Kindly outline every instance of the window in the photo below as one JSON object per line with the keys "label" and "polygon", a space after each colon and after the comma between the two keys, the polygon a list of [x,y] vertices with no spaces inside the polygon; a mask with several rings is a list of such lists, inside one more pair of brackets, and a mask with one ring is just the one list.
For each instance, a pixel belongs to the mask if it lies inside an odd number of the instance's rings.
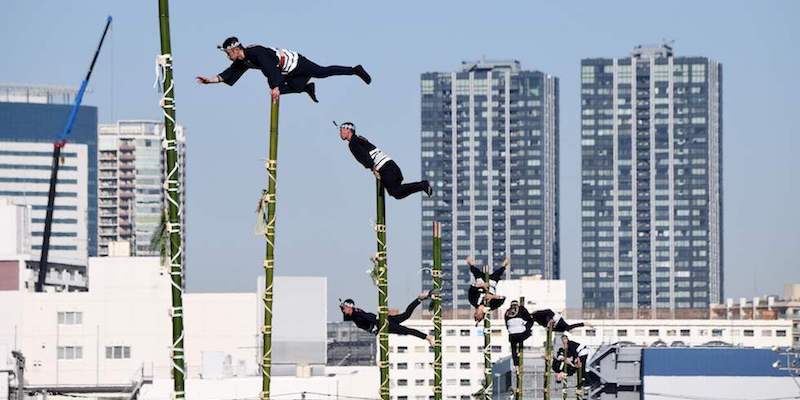
{"label": "window", "polygon": [[503,348],[499,345],[492,345],[491,348],[491,352],[494,353],[500,353],[502,349]]}
{"label": "window", "polygon": [[449,329],[445,331],[446,336],[455,336],[456,332],[454,329]]}
{"label": "window", "polygon": [[82,325],[82,312],[58,312],[58,324],[63,325]]}
{"label": "window", "polygon": [[400,370],[407,370],[408,368],[408,366],[406,362],[401,362],[403,363],[397,363],[397,369]]}
{"label": "window", "polygon": [[618,329],[617,332],[617,336],[622,337],[628,336],[627,335],[627,330],[625,329]]}
{"label": "window", "polygon": [[659,336],[659,329],[650,329],[648,332],[648,336]]}
{"label": "window", "polygon": [[754,330],[750,329],[745,329],[743,332],[743,336],[748,337],[753,337],[754,335]]}
{"label": "window", "polygon": [[587,337],[592,337],[596,336],[596,330],[592,329],[586,329],[585,333]]}
{"label": "window", "polygon": [[407,353],[407,349],[408,350],[407,346],[398,346],[397,349],[397,353]]}
{"label": "window", "polygon": [[470,335],[470,330],[468,329],[464,329],[460,330],[460,336],[465,337],[471,336]]}
{"label": "window", "polygon": [[723,329],[712,329],[712,336],[715,337],[721,337],[723,334]]}
{"label": "window", "polygon": [[778,337],[785,337],[787,334],[786,330],[776,330],[775,332],[775,336]]}
{"label": "window", "polygon": [[469,379],[460,379],[460,386],[470,386],[470,384],[471,384]]}
{"label": "window", "polygon": [[645,330],[643,329],[636,329],[634,335],[637,336],[644,336],[645,334]]}
{"label": "window", "polygon": [[415,365],[415,369],[425,369],[426,366],[424,362],[416,362]]}
{"label": "window", "polygon": [[449,386],[455,386],[457,382],[456,379],[447,379],[446,381],[446,385]]}
{"label": "window", "polygon": [[682,336],[686,337],[690,336],[690,329],[681,329],[680,332],[680,336]]}
{"label": "window", "polygon": [[[676,330],[672,329],[668,329],[666,332],[666,335],[669,336],[676,336]],[[683,335],[683,330],[681,330],[681,334]]]}
{"label": "window", "polygon": [[415,382],[415,386],[425,386],[425,379],[416,379]]}
{"label": "window", "polygon": [[761,336],[766,337],[771,337],[772,335],[772,330],[766,329],[768,330],[762,330],[761,335]]}
{"label": "window", "polygon": [[[414,351],[417,353],[423,353],[427,351],[426,346],[420,346],[415,346]],[[431,347],[429,346],[427,346],[427,347]]]}
{"label": "window", "polygon": [[468,362],[461,362],[459,366],[461,370],[462,369],[469,369],[471,368],[471,364]]}
{"label": "window", "polygon": [[454,369],[456,368],[456,364],[453,362],[449,362],[447,363],[446,364],[446,369]]}
{"label": "window", "polygon": [[397,385],[400,386],[407,386],[408,381],[406,380],[408,379],[398,379],[397,381]]}
{"label": "window", "polygon": [[130,346],[106,346],[105,350],[106,352],[106,359],[131,359],[130,352]]}
{"label": "window", "polygon": [[460,352],[463,353],[469,353],[470,351],[470,347],[468,346],[460,346]]}
{"label": "window", "polygon": [[59,346],[57,352],[58,359],[63,360],[77,360],[82,359],[82,347],[78,346]]}

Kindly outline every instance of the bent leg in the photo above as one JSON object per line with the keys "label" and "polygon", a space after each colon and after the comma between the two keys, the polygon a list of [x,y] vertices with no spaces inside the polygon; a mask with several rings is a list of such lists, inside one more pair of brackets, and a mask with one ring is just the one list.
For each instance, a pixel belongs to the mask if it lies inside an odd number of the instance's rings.
{"label": "bent leg", "polygon": [[401,323],[410,318],[412,314],[415,309],[420,303],[420,299],[414,299],[407,307],[403,313],[398,315],[392,316],[392,322],[397,324]]}

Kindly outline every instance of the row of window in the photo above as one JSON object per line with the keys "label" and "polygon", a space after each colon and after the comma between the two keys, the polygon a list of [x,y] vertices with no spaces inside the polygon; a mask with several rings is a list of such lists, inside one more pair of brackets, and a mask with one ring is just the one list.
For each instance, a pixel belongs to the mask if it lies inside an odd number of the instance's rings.
{"label": "row of window", "polygon": [[[79,360],[83,359],[83,346],[59,346],[57,350],[57,356],[59,360]],[[105,359],[131,359],[131,346],[105,346]]]}
{"label": "row of window", "polygon": [[[471,353],[471,346],[444,346],[444,351],[449,353],[453,353],[457,352],[462,353]],[[415,353],[433,352],[433,348],[428,346],[415,346]],[[502,347],[499,345],[491,345],[491,353],[498,353],[502,351]],[[403,354],[404,353],[408,353],[408,348],[405,346],[398,346],[397,353]],[[407,365],[403,363],[398,364],[398,369],[407,369]],[[483,346],[476,346],[476,352],[481,353],[483,352]],[[394,349],[390,347],[390,352],[395,352]]]}
{"label": "row of window", "polygon": [[[471,379],[448,379],[444,381],[446,386],[471,386]],[[396,379],[396,385],[400,387],[408,386],[408,379]],[[425,379],[418,379],[414,382],[416,386],[425,386]],[[429,380],[429,385],[432,386],[433,384],[433,380]],[[405,396],[399,396],[398,399],[403,397]],[[465,396],[468,398],[470,396]]]}
{"label": "row of window", "polygon": [[[723,337],[726,333],[727,329],[713,328],[715,329],[696,329],[693,335],[700,336]],[[634,329],[631,336],[646,336],[657,337],[661,336],[661,329]],[[787,337],[787,330],[783,329],[771,330],[773,329],[763,329],[759,332],[761,337]],[[665,336],[680,336],[687,337],[692,336],[692,329],[666,329],[664,332]],[[735,337],[739,336],[750,337],[755,337],[755,329],[730,329],[729,334]],[[615,334],[618,337],[628,337],[629,329],[617,329],[616,331],[611,329],[607,329],[602,331],[604,336],[611,336]],[[597,329],[586,329],[585,332],[578,330],[575,332],[576,336],[583,336],[592,337],[597,336]]]}

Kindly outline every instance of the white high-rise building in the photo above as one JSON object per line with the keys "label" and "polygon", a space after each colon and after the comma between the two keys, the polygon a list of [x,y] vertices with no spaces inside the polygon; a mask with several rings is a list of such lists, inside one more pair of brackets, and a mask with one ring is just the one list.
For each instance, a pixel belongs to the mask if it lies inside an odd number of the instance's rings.
{"label": "white high-rise building", "polygon": [[[30,207],[30,228],[32,257],[38,258],[41,250],[44,225],[52,166],[53,144],[17,141],[0,141],[0,199],[8,199],[19,205]],[[66,261],[85,264],[87,258],[88,176],[88,157],[86,144],[69,143],[62,152],[61,164],[58,177],[49,253],[50,257]]]}
{"label": "white high-rise building", "polygon": [[[109,255],[109,242],[126,241],[130,243],[130,256],[158,255],[160,251],[151,247],[151,239],[158,228],[165,203],[163,184],[166,176],[166,159],[162,144],[164,129],[163,123],[155,121],[120,121],[114,124],[100,124],[98,131],[99,164],[98,169],[98,253],[102,257]],[[182,126],[177,126],[176,130],[179,150],[179,166],[183,182],[181,186],[185,194],[185,132]],[[182,218],[183,233],[185,242],[185,207],[183,207]]]}

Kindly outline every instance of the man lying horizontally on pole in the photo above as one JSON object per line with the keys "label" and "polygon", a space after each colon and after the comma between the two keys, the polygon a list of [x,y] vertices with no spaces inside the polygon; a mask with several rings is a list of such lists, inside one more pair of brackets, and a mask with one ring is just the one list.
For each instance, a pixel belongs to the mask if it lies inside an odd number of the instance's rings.
{"label": "man lying horizontally on pole", "polygon": [[218,75],[211,77],[196,76],[197,83],[203,84],[224,83],[232,87],[248,69],[258,69],[267,77],[273,101],[276,101],[281,94],[296,93],[307,93],[314,102],[318,102],[315,90],[315,84],[308,81],[313,78],[326,78],[331,76],[350,75],[356,75],[367,84],[371,83],[371,77],[360,64],[354,67],[344,66],[320,66],[297,52],[285,49],[271,48],[258,45],[243,46],[237,37],[229,37],[218,48],[223,51],[232,62],[230,66]]}
{"label": "man lying horizontally on pole", "polygon": [[[484,280],[485,273],[475,266],[475,261],[471,256],[465,260],[473,276],[474,280],[468,291],[468,299],[471,305],[475,308],[474,317],[475,322],[479,322],[483,319],[485,312],[495,310],[501,306],[505,300],[505,296],[500,296],[495,293],[497,282],[501,280],[506,268],[509,264],[509,258],[505,258],[501,267],[496,269],[490,274],[488,283]],[[489,310],[486,310],[486,304],[489,304]]]}
{"label": "man lying horizontally on pole", "polygon": [[[388,329],[390,334],[405,335],[411,335],[428,341],[434,347],[434,336],[426,334],[418,330],[406,327],[400,324],[410,318],[414,310],[422,301],[431,297],[432,291],[428,291],[422,293],[408,305],[403,313],[398,313],[397,310],[390,310],[388,320]],[[347,299],[340,303],[340,308],[342,312],[344,321],[352,321],[359,328],[373,334],[377,335],[378,331],[378,322],[376,314],[367,312],[357,307],[352,299]]]}
{"label": "man lying horizontally on pole", "polygon": [[349,149],[358,162],[371,171],[391,196],[397,199],[402,199],[416,192],[424,192],[430,197],[433,192],[432,187],[426,179],[419,182],[403,183],[403,177],[401,169],[389,156],[362,136],[356,134],[355,125],[351,122],[345,122],[338,126],[340,138],[348,143]]}

